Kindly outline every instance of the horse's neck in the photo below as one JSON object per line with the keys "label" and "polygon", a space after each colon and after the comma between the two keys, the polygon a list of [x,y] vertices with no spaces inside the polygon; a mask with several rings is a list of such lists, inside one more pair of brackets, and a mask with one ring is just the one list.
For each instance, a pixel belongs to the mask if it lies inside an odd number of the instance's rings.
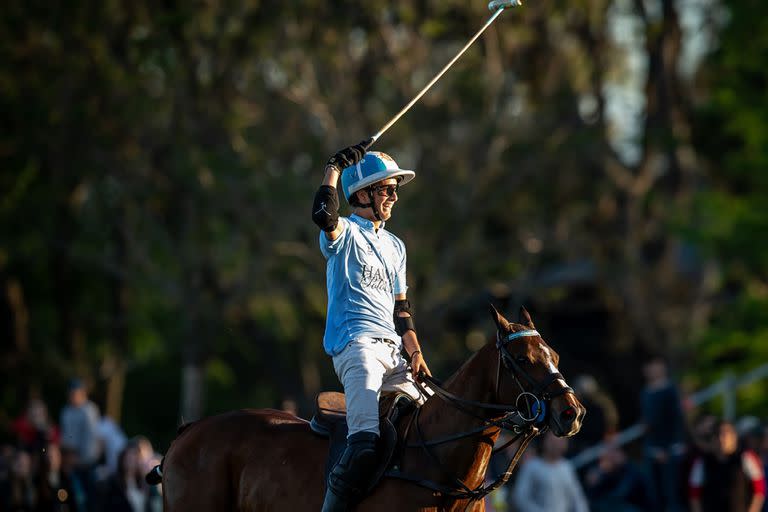
{"label": "horse's neck", "polygon": [[[481,433],[433,447],[433,451],[439,459],[443,466],[441,471],[432,464],[419,464],[436,479],[443,477],[460,478],[468,487],[473,488],[482,483],[490,458],[493,445],[498,435],[498,429],[491,427]],[[447,382],[444,387],[450,392],[467,400],[489,403],[493,398],[496,373],[496,352],[490,347],[485,347],[464,364]],[[438,439],[479,428],[483,421],[466,413],[447,403],[436,395],[428,399],[421,409],[419,423],[425,441]],[[478,408],[469,408],[479,415],[484,413]],[[428,455],[419,450],[422,457],[429,459]],[[411,441],[416,440],[412,429]]]}

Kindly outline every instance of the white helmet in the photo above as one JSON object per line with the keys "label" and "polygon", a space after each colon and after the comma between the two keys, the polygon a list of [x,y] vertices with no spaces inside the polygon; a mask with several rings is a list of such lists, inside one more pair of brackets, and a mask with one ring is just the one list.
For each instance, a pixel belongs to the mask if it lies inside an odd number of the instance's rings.
{"label": "white helmet", "polygon": [[388,155],[381,152],[374,151],[366,153],[363,159],[357,164],[343,169],[341,179],[343,192],[348,202],[354,193],[384,179],[393,178],[399,178],[398,183],[402,185],[412,180],[415,176],[415,172],[408,170],[404,170],[399,168],[394,160]]}

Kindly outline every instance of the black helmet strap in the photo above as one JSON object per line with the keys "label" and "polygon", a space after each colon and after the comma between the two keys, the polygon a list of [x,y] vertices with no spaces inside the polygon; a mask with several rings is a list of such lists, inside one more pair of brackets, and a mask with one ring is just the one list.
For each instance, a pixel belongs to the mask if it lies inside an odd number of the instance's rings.
{"label": "black helmet strap", "polygon": [[359,207],[364,208],[371,208],[373,212],[374,216],[378,221],[383,222],[379,212],[375,204],[374,195],[372,186],[370,186],[365,189],[367,192],[368,197],[370,202],[366,204],[361,203],[357,203]]}
{"label": "black helmet strap", "polygon": [[376,219],[381,222],[383,221],[380,215],[376,206],[374,198],[373,187],[369,186],[367,189],[367,191],[370,203],[366,207],[370,206],[373,212]]}

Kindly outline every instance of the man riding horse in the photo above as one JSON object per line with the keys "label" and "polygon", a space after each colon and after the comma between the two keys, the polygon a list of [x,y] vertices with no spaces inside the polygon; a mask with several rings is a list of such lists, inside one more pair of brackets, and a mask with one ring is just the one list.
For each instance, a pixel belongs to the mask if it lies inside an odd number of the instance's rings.
{"label": "man riding horse", "polygon": [[[323,343],[326,353],[332,357],[334,368],[344,388],[346,400],[348,431],[346,450],[329,475],[322,511],[329,512],[349,510],[362,498],[361,494],[376,468],[379,434],[379,397],[382,392],[400,391],[423,403],[422,393],[416,385],[415,377],[421,372],[431,375],[420,348],[410,304],[406,296],[406,252],[404,242],[383,228],[398,198],[398,188],[415,178],[414,171],[400,169],[389,155],[379,152],[366,152],[368,140],[338,152],[327,161],[323,182],[315,195],[312,218],[321,230],[319,241],[321,251],[326,260],[328,302],[327,319]],[[337,185],[340,174],[344,194],[353,211],[349,217],[339,217]],[[403,351],[411,362],[410,373]]]}

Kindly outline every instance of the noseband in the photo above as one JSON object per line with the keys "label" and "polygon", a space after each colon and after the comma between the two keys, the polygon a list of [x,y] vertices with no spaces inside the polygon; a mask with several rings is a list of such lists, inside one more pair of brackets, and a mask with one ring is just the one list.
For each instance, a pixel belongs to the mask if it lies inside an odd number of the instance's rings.
{"label": "noseband", "polygon": [[[541,336],[536,330],[525,330],[507,334],[504,338],[497,332],[497,346],[499,353],[496,379],[495,396],[499,399],[499,394],[502,364],[509,370],[521,392],[517,397],[514,405],[479,402],[462,398],[448,391],[435,379],[421,372],[420,380],[440,398],[457,409],[482,421],[480,426],[471,430],[433,440],[425,440],[419,424],[419,415],[421,408],[417,408],[406,428],[405,438],[407,439],[411,426],[415,426],[417,443],[406,446],[422,448],[434,464],[443,470],[443,465],[431,447],[483,433],[490,427],[512,431],[515,435],[505,444],[493,450],[493,453],[499,452],[514,442],[522,438],[521,442],[504,473],[486,487],[482,482],[476,489],[470,489],[459,478],[454,479],[458,487],[450,487],[428,480],[401,473],[397,467],[387,472],[388,476],[412,482],[432,490],[441,495],[456,499],[468,499],[467,509],[471,503],[482,499],[488,494],[506,483],[510,478],[517,463],[530,442],[538,435],[548,428],[544,423],[547,405],[553,398],[569,393],[574,393],[573,389],[567,385],[562,375],[556,371],[552,372],[541,382],[536,381],[515,359],[509,352],[507,346],[510,341],[527,336]],[[501,418],[494,420],[489,420],[472,409],[478,409],[505,412]],[[549,392],[548,388],[558,380],[562,381],[562,386],[554,392]],[[521,377],[532,387],[534,391],[527,391],[520,382]],[[527,405],[526,410],[521,412],[520,404],[521,400]],[[551,367],[556,370],[552,363]]]}

